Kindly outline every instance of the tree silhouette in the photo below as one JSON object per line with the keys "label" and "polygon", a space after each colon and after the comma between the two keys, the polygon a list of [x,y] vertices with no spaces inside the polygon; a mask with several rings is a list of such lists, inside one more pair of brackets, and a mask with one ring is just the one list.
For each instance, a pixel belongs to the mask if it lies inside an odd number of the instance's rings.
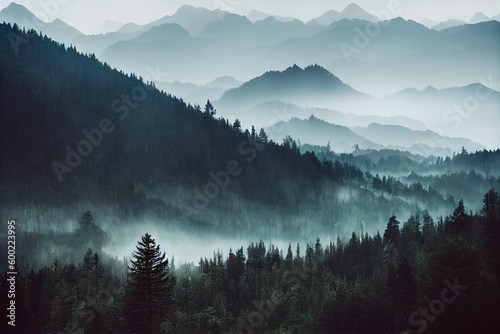
{"label": "tree silhouette", "polygon": [[102,247],[107,241],[108,236],[96,223],[91,212],[88,210],[82,214],[79,222],[79,226],[75,233],[77,240],[77,242],[85,248],[92,248],[100,251]]}
{"label": "tree silhouette", "polygon": [[130,270],[130,277],[126,291],[125,310],[127,328],[133,333],[149,334],[158,332],[162,316],[167,308],[172,303],[172,293],[175,283],[175,278],[169,274],[168,260],[165,254],[160,252],[160,248],[150,234],[146,233],[137,244],[136,250],[133,254],[132,266],[127,268]]}

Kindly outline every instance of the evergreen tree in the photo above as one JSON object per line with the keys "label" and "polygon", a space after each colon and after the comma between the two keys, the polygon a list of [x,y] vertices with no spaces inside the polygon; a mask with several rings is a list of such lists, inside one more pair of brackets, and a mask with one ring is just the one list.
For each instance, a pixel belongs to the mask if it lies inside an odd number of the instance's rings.
{"label": "evergreen tree", "polygon": [[91,212],[88,210],[82,214],[79,222],[79,226],[75,234],[76,239],[77,243],[87,248],[95,248],[98,252],[107,241],[107,235],[96,223]]}
{"label": "evergreen tree", "polygon": [[215,110],[210,100],[207,100],[207,102],[204,109],[204,113],[208,115],[213,116],[216,114],[216,108]]}
{"label": "evergreen tree", "polygon": [[396,216],[392,215],[394,216],[391,216],[386,229],[384,233],[384,242],[385,244],[390,243],[396,244],[399,240],[400,233],[399,226],[400,222],[396,219]]}
{"label": "evergreen tree", "polygon": [[165,254],[160,252],[160,248],[150,234],[146,233],[137,244],[136,250],[133,254],[132,266],[128,267],[130,271],[130,278],[126,292],[125,318],[127,323],[127,328],[133,333],[149,334],[157,332],[161,322],[161,318],[165,311],[172,301],[171,295],[175,284],[175,278],[169,274],[168,260]]}
{"label": "evergreen tree", "polygon": [[264,129],[262,127],[259,132],[259,139],[261,143],[266,144],[268,143],[268,137]]}

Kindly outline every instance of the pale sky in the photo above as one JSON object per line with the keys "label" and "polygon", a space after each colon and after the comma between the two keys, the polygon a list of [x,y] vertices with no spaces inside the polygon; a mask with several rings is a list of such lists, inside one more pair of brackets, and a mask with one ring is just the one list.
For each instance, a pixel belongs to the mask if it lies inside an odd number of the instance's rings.
{"label": "pale sky", "polygon": [[[241,14],[246,14],[253,9],[276,15],[295,17],[305,21],[318,16],[330,9],[340,11],[350,3],[355,2],[370,13],[377,14],[389,8],[391,2],[399,2],[402,11],[398,16],[419,21],[424,17],[437,21],[442,21],[452,18],[462,19],[468,21],[475,12],[481,11],[490,17],[500,13],[500,0],[351,0],[144,0],[140,1],[134,0],[17,0],[16,2],[26,7],[44,21],[51,21],[57,17],[85,33],[93,33],[100,24],[108,19],[122,23],[132,22],[140,24],[144,24],[173,13],[181,6],[185,4],[212,9],[220,8]],[[11,1],[0,0],[0,10],[8,5]]]}

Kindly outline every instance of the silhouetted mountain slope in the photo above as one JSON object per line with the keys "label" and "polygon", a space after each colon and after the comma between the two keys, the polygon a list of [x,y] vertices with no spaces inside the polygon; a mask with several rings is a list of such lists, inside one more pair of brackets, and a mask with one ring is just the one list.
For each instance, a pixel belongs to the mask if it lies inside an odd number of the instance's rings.
{"label": "silhouetted mountain slope", "polygon": [[379,21],[379,18],[366,12],[356,4],[352,3],[347,6],[340,12],[334,10],[330,10],[312,20],[324,26],[328,26],[337,21],[344,19],[352,20],[355,19],[365,20],[373,22]]}
{"label": "silhouetted mountain slope", "polygon": [[353,131],[367,139],[385,146],[402,150],[407,150],[413,153],[425,156],[432,155],[442,155],[443,149],[448,149],[446,156],[450,155],[454,152],[460,152],[463,146],[470,151],[484,150],[485,147],[468,139],[447,137],[442,136],[430,130],[423,131],[411,130],[405,127],[396,125],[384,125],[373,123],[364,128],[360,127],[351,128]]}
{"label": "silhouetted mountain slope", "polygon": [[316,65],[306,67],[303,69],[295,65],[283,71],[270,71],[241,85],[237,88],[228,91],[216,102],[223,108],[228,110],[236,107],[240,109],[247,108],[265,102],[275,100],[308,106],[312,103],[318,104],[322,101],[335,101],[335,99],[361,97],[365,95],[357,92],[325,69]]}
{"label": "silhouetted mountain slope", "polygon": [[476,12],[471,18],[469,22],[472,24],[480,23],[481,22],[485,22],[491,20],[491,19],[482,12]]}
{"label": "silhouetted mountain slope", "polygon": [[129,40],[131,41],[140,43],[161,42],[168,42],[174,40],[181,40],[190,39],[191,36],[189,32],[179,24],[171,23],[166,23],[161,25],[152,27],[140,35]]}
{"label": "silhouetted mountain slope", "polygon": [[[285,134],[290,136],[298,140],[302,143],[306,143],[314,145],[325,145],[328,143],[333,151],[338,152],[351,152],[356,144],[363,149],[381,149],[385,147],[364,138],[357,134],[347,127],[328,123],[311,115],[307,120],[300,120],[294,117],[289,121],[276,123],[272,127],[268,128],[267,132],[272,140],[278,141],[283,138]],[[278,134],[274,129],[279,129]]]}
{"label": "silhouetted mountain slope", "polygon": [[432,29],[438,30],[438,31],[456,26],[467,24],[467,22],[461,20],[451,19],[443,22],[441,22],[432,26]]}
{"label": "silhouetted mountain slope", "polygon": [[5,22],[13,24],[16,23],[20,28],[24,27],[28,30],[33,29],[38,32],[42,31],[42,33],[57,41],[69,44],[76,38],[83,35],[80,31],[70,26],[60,19],[56,19],[49,23],[45,23],[39,19],[24,6],[11,2],[7,7],[0,11],[0,23]]}
{"label": "silhouetted mountain slope", "polygon": [[167,23],[173,23],[181,25],[193,35],[197,35],[207,26],[219,20],[229,13],[217,9],[213,11],[205,8],[197,8],[190,5],[183,5],[172,15],[168,15],[158,20],[152,22],[144,26],[144,31],[154,26],[158,26]]}
{"label": "silhouetted mountain slope", "polygon": [[[151,206],[167,215],[181,216],[188,210],[196,193],[191,190],[205,187],[209,182],[220,182],[229,189],[220,193],[223,199],[212,204],[223,210],[230,210],[237,194],[241,200],[271,208],[299,208],[301,201],[308,201],[321,195],[322,188],[335,181],[342,172],[323,165],[312,155],[301,156],[295,149],[260,139],[223,119],[218,119],[146,84],[133,75],[127,76],[98,61],[33,33],[28,43],[22,44],[17,55],[11,48],[8,38],[0,38],[0,138],[2,202],[6,205],[27,201],[35,201],[40,204],[60,205],[82,201],[115,203],[127,211],[141,210]],[[26,34],[8,25],[0,24],[0,37],[12,34],[26,38]],[[229,168],[239,170],[230,180],[229,185],[214,175]],[[208,213],[194,210],[196,219],[204,219]],[[174,197],[167,195],[174,189],[178,194]],[[354,170],[348,175],[363,175]],[[180,195],[180,189],[187,189]]]}
{"label": "silhouetted mountain slope", "polygon": [[[500,136],[497,125],[500,121],[499,107],[500,103],[500,92],[487,87],[482,84],[491,85],[495,84],[494,76],[486,76],[478,78],[482,83],[470,84],[466,86],[440,89],[429,87],[423,90],[407,89],[386,97],[379,99],[379,106],[375,109],[380,111],[391,106],[395,109],[399,106],[403,111],[413,114],[419,114],[419,118],[426,123],[429,128],[444,134],[449,137],[466,137],[491,148],[500,145]],[[473,150],[479,148],[473,145],[468,149]],[[455,150],[456,145],[450,144],[452,149]]]}
{"label": "silhouetted mountain slope", "polygon": [[205,84],[204,86],[210,88],[221,88],[226,90],[238,87],[242,84],[242,82],[232,77],[227,76],[223,76],[215,79]]}

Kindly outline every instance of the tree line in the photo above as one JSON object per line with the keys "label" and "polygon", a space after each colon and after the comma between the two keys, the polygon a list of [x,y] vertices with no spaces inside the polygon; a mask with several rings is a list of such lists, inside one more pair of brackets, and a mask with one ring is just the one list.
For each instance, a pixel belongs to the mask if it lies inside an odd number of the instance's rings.
{"label": "tree line", "polygon": [[[384,231],[373,235],[352,233],[349,239],[338,237],[336,241],[324,245],[319,237],[313,243],[290,245],[284,250],[260,241],[228,252],[226,257],[218,250],[211,256],[201,258],[198,264],[188,263],[177,265],[165,256],[165,251],[149,233],[141,237],[131,259],[119,260],[89,248],[77,263],[57,261],[39,270],[19,270],[16,302],[18,306],[18,330],[33,333],[197,333],[310,333],[348,332],[353,333],[463,333],[480,332],[489,333],[500,324],[497,314],[500,304],[500,250],[498,240],[500,236],[500,196],[493,189],[483,196],[483,209],[474,215],[467,211],[462,200],[451,215],[435,221],[426,211],[417,212],[402,223],[392,215]],[[81,226],[92,226],[91,213],[82,214]],[[1,291],[7,288],[3,277]],[[100,232],[91,228],[96,238]]]}

